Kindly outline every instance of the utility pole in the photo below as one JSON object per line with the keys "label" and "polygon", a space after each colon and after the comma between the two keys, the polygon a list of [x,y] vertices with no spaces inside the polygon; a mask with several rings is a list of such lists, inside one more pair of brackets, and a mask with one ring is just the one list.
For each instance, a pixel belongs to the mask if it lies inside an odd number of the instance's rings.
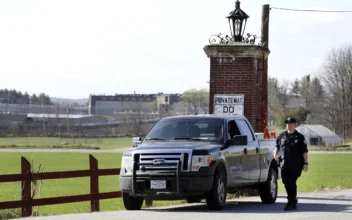
{"label": "utility pole", "polygon": [[265,42],[264,46],[265,48],[269,48],[269,23],[270,9],[270,5],[268,4],[262,6],[262,20],[261,33],[262,41]]}
{"label": "utility pole", "polygon": [[[270,10],[270,6],[271,5],[267,4],[262,6],[261,33],[261,39],[263,43],[264,41],[264,46],[265,48],[269,48],[269,22]],[[262,82],[264,83],[262,86],[263,91],[265,100],[263,100],[263,104],[263,109],[265,113],[264,116],[268,126],[270,122],[269,120],[268,107],[268,60],[268,56],[264,62],[263,78]]]}

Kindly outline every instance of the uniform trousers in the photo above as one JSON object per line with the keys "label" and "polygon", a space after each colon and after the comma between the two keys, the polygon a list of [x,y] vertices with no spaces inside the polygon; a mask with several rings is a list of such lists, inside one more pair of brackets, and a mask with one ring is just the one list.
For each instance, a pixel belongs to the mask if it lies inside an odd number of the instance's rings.
{"label": "uniform trousers", "polygon": [[286,169],[282,169],[281,171],[282,181],[285,186],[286,189],[288,202],[293,204],[297,204],[298,200],[297,199],[297,185],[296,183],[298,179],[301,175],[302,171],[300,170],[294,170]]}

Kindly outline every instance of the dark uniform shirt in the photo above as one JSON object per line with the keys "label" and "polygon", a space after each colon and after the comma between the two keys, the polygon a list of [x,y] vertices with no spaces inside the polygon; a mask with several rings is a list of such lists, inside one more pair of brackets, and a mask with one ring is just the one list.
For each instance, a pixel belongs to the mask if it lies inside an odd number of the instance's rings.
{"label": "dark uniform shirt", "polygon": [[296,130],[293,134],[288,134],[288,132],[286,131],[280,134],[276,141],[276,148],[278,148],[280,157],[281,157],[282,161],[280,165],[282,169],[291,170],[302,170],[304,165],[304,160],[303,153],[308,152],[307,143],[304,136]]}

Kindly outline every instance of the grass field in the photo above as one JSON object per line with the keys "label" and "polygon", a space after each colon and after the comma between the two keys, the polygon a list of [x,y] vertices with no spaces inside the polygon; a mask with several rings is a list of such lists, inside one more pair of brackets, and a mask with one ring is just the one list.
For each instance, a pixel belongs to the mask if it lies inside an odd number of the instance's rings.
{"label": "grass field", "polygon": [[[347,189],[352,189],[352,154],[337,154],[321,155],[317,155],[309,155],[309,168],[308,172],[303,172],[297,183],[299,192],[311,192],[317,190],[321,190],[327,188],[332,189],[336,187]],[[281,179],[279,187],[280,192],[285,192]]]}
{"label": "grass field", "polygon": [[[20,173],[20,160],[21,156],[25,156],[29,161],[33,160],[35,169],[38,170],[39,165],[45,168],[45,172],[51,172],[71,170],[80,170],[89,169],[89,154],[81,153],[8,153],[0,153],[0,174],[16,174]],[[89,194],[89,178],[74,178],[72,179],[46,180],[42,181],[42,188],[40,194],[40,198],[85,194]],[[90,202],[81,202],[77,203],[43,206],[39,207],[39,214],[41,215],[71,213],[90,212]],[[0,201],[9,201],[20,200],[21,196],[20,191],[20,182],[14,183],[0,183]],[[113,154],[115,153],[103,154],[100,153],[96,154],[92,154],[98,161],[99,168],[119,168],[121,163],[121,154]],[[100,192],[119,191],[119,185],[118,176],[104,176],[99,178],[99,188]],[[121,198],[115,199],[100,200],[100,205],[101,211],[116,210],[120,210],[124,209]],[[165,205],[179,203],[182,201],[178,201],[174,202],[154,202],[155,205]],[[5,211],[0,211],[0,220],[3,215]],[[33,208],[33,212],[37,210],[37,208]],[[37,198],[38,194],[34,197]]]}
{"label": "grass field", "polygon": [[[132,143],[132,138],[128,137],[110,138],[58,138],[36,137],[22,137],[18,138],[0,138],[0,148],[59,148],[82,149],[95,149],[97,146],[100,149],[105,150],[109,149],[126,148],[131,147]],[[309,146],[309,151],[352,151],[352,143],[348,143],[345,147],[323,147]]]}
{"label": "grass field", "polygon": [[[308,173],[303,172],[301,177],[298,181],[298,192],[311,192],[324,188],[334,188],[339,186],[341,188],[352,188],[352,155],[342,155],[310,155],[309,160],[310,164]],[[46,172],[73,170],[88,169],[89,165],[88,154],[82,153],[0,153],[0,174],[15,174],[20,173],[20,160],[21,156],[25,156],[29,161],[33,159],[34,163],[34,168],[37,169],[40,164],[44,167]],[[76,178],[74,179],[52,180],[44,180],[40,194],[40,198],[72,195],[85,194],[89,193],[89,178]],[[39,207],[39,215],[50,215],[67,213],[90,212],[90,207],[89,202],[44,206]],[[20,182],[16,183],[0,183],[0,201],[11,201],[20,199]],[[115,168],[120,167],[121,159],[121,154],[111,154],[93,154],[99,162],[99,168]],[[107,176],[99,178],[99,187],[101,192],[115,191],[119,189],[119,185],[118,176]],[[116,199],[101,200],[101,211],[116,210],[123,210],[122,198]],[[159,202],[154,202],[155,205],[165,205],[179,203],[184,201],[166,202]],[[285,192],[280,179],[279,181],[279,192]],[[5,211],[0,211],[0,216],[3,215]],[[35,207],[33,211],[38,210]]]}
{"label": "grass field", "polygon": [[0,138],[0,148],[55,148],[53,147],[60,148],[58,147],[67,148],[84,148],[82,147],[91,148],[98,147],[101,149],[111,149],[124,148],[131,147],[132,142],[132,138],[128,137],[114,138],[58,138],[36,137],[23,137],[19,138]]}
{"label": "grass field", "polygon": [[352,144],[350,143],[344,146],[332,147],[324,147],[310,146],[307,148],[311,151],[352,151]]}

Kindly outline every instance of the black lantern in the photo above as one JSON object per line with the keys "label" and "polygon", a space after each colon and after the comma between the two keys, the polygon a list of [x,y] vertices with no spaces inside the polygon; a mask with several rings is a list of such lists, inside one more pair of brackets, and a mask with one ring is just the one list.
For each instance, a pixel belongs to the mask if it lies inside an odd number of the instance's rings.
{"label": "black lantern", "polygon": [[[231,12],[230,13],[226,18],[228,18],[229,22],[230,29],[232,38],[235,42],[242,42],[243,38],[244,31],[246,26],[247,20],[249,17],[244,11],[240,9],[240,2],[241,1],[237,0],[236,5],[236,9]],[[244,27],[243,25],[244,23]]]}

